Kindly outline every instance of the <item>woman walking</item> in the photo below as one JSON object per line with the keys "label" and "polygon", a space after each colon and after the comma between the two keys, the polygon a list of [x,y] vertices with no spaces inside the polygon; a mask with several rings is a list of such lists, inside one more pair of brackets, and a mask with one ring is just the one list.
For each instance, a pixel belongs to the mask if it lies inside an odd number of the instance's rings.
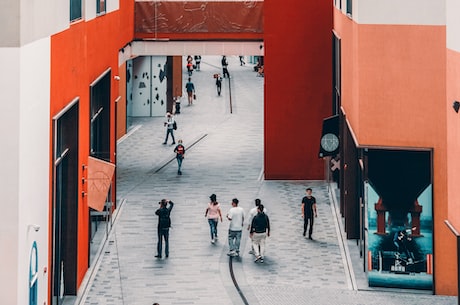
{"label": "woman walking", "polygon": [[210,197],[211,201],[208,205],[208,206],[205,212],[205,217],[207,217],[210,228],[211,242],[212,243],[214,244],[218,238],[217,233],[217,226],[219,218],[222,223],[222,216],[220,206],[218,202],[217,201],[216,196],[217,195],[213,194]]}
{"label": "woman walking", "polygon": [[187,82],[185,87],[187,92],[188,98],[188,104],[189,106],[193,104],[193,101],[195,93],[195,87],[192,81],[191,82],[191,78],[188,78],[188,82]]}

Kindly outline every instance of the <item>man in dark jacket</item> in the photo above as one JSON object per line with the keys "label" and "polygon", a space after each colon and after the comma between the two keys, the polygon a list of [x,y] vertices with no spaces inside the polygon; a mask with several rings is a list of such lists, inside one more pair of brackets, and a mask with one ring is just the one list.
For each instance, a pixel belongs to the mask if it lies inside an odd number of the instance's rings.
{"label": "man in dark jacket", "polygon": [[[155,214],[159,216],[158,227],[157,229],[158,235],[157,253],[156,258],[162,258],[162,241],[164,237],[165,243],[165,256],[169,258],[169,229],[171,225],[170,214],[174,204],[173,202],[166,199],[162,199],[159,203],[160,204],[160,208],[156,210]],[[167,206],[169,202],[169,208]]]}
{"label": "man in dark jacket", "polygon": [[253,218],[250,231],[251,237],[253,244],[254,253],[256,257],[255,263],[256,262],[264,263],[265,241],[267,236],[270,237],[270,224],[268,216],[264,212],[264,207],[261,203],[257,209],[257,215]]}

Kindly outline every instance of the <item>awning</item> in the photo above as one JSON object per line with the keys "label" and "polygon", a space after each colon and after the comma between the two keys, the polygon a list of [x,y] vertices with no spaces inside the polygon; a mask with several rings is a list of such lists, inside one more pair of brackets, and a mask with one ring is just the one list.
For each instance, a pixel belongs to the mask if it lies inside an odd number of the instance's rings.
{"label": "awning", "polygon": [[100,159],[92,157],[88,157],[88,174],[87,179],[88,185],[87,189],[88,201],[88,206],[98,211],[103,211],[108,193],[111,183],[115,168],[115,165],[109,162],[104,161]]}

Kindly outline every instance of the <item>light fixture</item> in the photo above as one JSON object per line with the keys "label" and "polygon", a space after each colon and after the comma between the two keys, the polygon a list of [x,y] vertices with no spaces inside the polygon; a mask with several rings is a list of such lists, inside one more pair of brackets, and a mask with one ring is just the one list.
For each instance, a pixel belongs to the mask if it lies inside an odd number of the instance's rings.
{"label": "light fixture", "polygon": [[40,229],[40,225],[35,224],[32,224],[28,225],[29,230],[31,228],[32,228],[36,231],[34,232],[38,232]]}
{"label": "light fixture", "polygon": [[458,101],[454,101],[453,106],[454,111],[457,113],[459,112],[460,106],[460,102]]}

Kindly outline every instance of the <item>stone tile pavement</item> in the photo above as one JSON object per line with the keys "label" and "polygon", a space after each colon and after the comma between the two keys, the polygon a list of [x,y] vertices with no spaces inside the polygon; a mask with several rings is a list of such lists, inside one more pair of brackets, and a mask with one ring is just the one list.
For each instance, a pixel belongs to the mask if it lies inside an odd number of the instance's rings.
{"label": "stone tile pavement", "polygon": [[[187,107],[183,100],[181,114],[177,115],[178,127],[175,139],[182,138],[186,147],[190,147],[184,160],[182,177],[177,175],[177,167],[171,145],[162,145],[165,133],[162,117],[136,118],[132,131],[117,146],[117,197],[124,202],[118,210],[116,221],[91,277],[87,278],[88,285],[79,295],[76,304],[120,305],[175,304],[244,304],[233,284],[230,274],[227,241],[228,220],[218,224],[219,240],[215,245],[210,243],[209,230],[204,212],[211,193],[215,193],[225,215],[234,196],[246,211],[253,207],[254,199],[259,197],[268,210],[272,227],[272,235],[267,241],[266,259],[264,264],[256,264],[248,253],[250,246],[247,232],[244,232],[241,246],[242,256],[232,260],[234,275],[248,304],[434,304],[457,304],[457,298],[419,294],[407,291],[390,292],[350,290],[350,275],[344,265],[344,259],[327,185],[322,181],[263,181],[263,78],[257,77],[250,65],[241,67],[237,56],[229,58],[231,79],[224,79],[222,97],[217,96],[212,75],[220,70],[220,57],[203,57],[200,72],[194,72],[192,78],[196,85],[198,98],[193,106]],[[170,233],[170,258],[155,259],[157,218],[154,213],[161,198],[167,198],[175,202]],[[300,201],[307,186],[311,186],[318,201],[318,216],[312,241],[302,237],[303,221],[300,216]],[[229,82],[232,89],[233,114],[229,107]]]}

